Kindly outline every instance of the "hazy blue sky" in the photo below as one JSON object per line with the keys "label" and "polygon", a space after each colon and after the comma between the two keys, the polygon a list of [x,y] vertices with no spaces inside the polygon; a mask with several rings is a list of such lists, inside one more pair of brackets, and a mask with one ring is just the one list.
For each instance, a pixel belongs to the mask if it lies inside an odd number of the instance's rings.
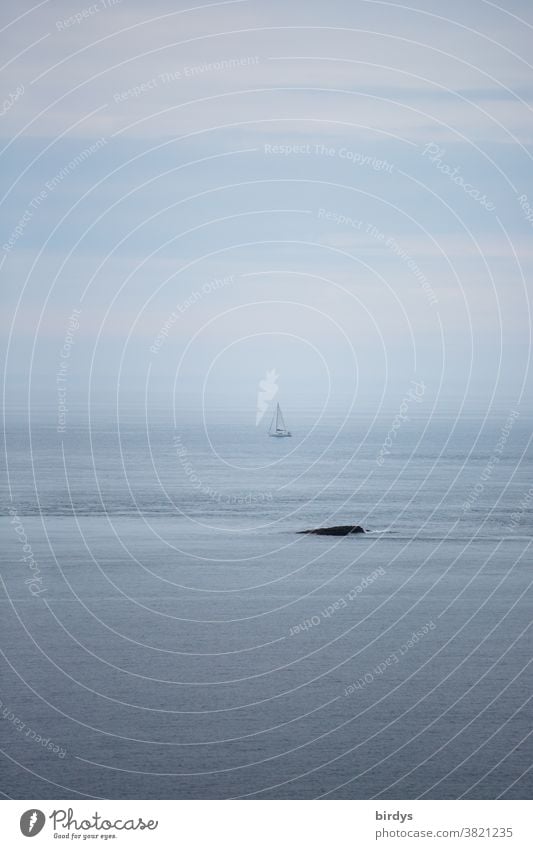
{"label": "hazy blue sky", "polygon": [[3,167],[1,216],[2,334],[9,338],[7,399],[26,391],[31,368],[31,397],[57,405],[57,370],[63,367],[69,401],[88,392],[133,392],[142,400],[145,386],[164,400],[174,392],[192,402],[254,404],[258,382],[269,368],[278,370],[280,396],[319,406],[357,388],[361,402],[376,404],[383,393],[402,396],[411,379],[425,380],[432,399],[473,395],[519,398],[528,379],[531,316],[528,297],[533,259],[532,101],[533,9],[530,2],[420,2],[407,6],[395,2],[242,0],[211,4],[99,0],[95,3],[46,2],[5,4],[1,11],[4,64],[0,129]]}

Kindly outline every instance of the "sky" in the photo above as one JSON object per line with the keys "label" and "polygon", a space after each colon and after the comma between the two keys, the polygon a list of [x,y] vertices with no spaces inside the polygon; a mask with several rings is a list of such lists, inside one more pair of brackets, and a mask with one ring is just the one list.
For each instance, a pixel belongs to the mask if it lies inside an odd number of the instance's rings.
{"label": "sky", "polygon": [[0,23],[2,54],[0,253],[3,310],[0,322],[7,403],[29,402],[56,410],[59,394],[72,405],[85,398],[198,407],[254,406],[259,382],[274,368],[281,398],[293,405],[321,408],[355,398],[362,406],[378,407],[384,398],[401,398],[412,380],[424,381],[429,399],[457,410],[470,398],[489,406],[523,404],[530,394],[530,286],[533,257],[533,8],[529,2],[410,3],[361,0],[183,3],[98,0],[3,4]]}

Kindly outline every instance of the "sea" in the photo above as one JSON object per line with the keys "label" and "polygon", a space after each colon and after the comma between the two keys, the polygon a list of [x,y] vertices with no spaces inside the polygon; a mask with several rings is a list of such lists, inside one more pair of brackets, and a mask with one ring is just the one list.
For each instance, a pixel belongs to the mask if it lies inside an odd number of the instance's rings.
{"label": "sea", "polygon": [[[393,407],[377,416],[361,411],[345,416],[284,409],[292,438],[268,438],[268,421],[238,410],[195,411],[98,407],[70,411],[61,428],[47,412],[11,410],[5,422],[1,500],[1,704],[2,794],[15,799],[519,799],[531,797],[531,622],[532,536],[531,417],[511,402],[490,410],[424,412],[413,400],[401,416]],[[298,534],[307,528],[359,524],[368,532],[339,538]]]}

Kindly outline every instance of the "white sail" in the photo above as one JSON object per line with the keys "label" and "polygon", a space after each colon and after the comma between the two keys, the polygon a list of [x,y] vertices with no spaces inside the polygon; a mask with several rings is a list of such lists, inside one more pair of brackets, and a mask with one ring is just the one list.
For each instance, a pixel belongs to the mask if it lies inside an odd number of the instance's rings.
{"label": "white sail", "polygon": [[292,436],[291,432],[287,429],[279,403],[278,403],[270,426],[269,433],[270,436],[279,437],[288,437]]}

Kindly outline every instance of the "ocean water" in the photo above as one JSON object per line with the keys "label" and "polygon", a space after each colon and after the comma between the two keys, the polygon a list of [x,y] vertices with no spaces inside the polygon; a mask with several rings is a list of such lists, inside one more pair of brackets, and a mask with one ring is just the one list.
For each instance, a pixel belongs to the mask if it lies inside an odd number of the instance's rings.
{"label": "ocean water", "polygon": [[[360,413],[341,423],[333,414],[317,421],[310,413],[292,417],[293,439],[276,440],[236,413],[213,412],[206,423],[197,415],[100,411],[70,414],[64,434],[37,409],[30,417],[12,414],[6,425],[5,482],[2,489],[1,621],[3,794],[13,798],[527,798],[532,792],[530,722],[532,482],[529,418],[508,407],[490,416],[410,415],[391,440],[390,453],[380,453],[392,425],[394,410],[375,420]],[[296,534],[320,524],[363,524],[369,533],[340,539]]]}

